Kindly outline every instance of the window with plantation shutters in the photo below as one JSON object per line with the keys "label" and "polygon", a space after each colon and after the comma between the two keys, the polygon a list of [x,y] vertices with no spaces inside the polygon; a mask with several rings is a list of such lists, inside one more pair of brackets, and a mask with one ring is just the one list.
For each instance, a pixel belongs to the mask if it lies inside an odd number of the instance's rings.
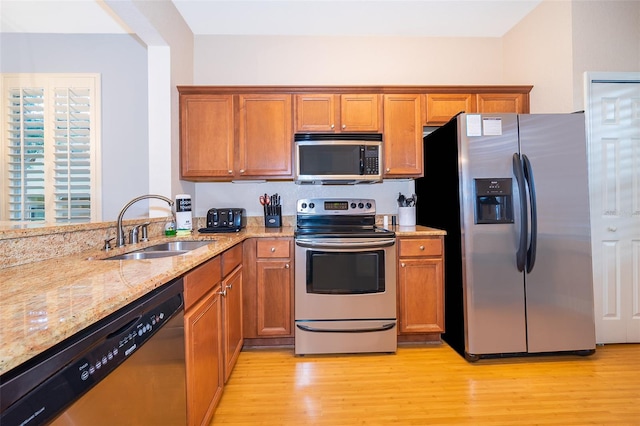
{"label": "window with plantation shutters", "polygon": [[3,111],[6,115],[3,121],[3,169],[2,220],[21,221],[44,221],[54,223],[78,223],[99,220],[98,183],[99,133],[98,128],[99,110],[99,75],[86,75],[33,74],[23,75],[4,75],[2,77]]}

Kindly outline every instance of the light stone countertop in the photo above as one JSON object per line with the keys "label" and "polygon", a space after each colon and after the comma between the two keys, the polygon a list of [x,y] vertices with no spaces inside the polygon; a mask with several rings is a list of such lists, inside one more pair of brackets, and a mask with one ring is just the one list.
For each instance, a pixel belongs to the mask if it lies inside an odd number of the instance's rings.
{"label": "light stone countertop", "polygon": [[[8,371],[146,294],[248,238],[259,237],[294,237],[294,227],[268,228],[261,226],[250,226],[240,232],[231,234],[203,234],[197,233],[185,238],[157,238],[145,243],[136,245],[135,249],[171,240],[187,239],[212,240],[210,244],[183,255],[155,259],[135,260],[100,260],[103,258],[134,250],[131,246],[106,252],[97,251],[55,258],[8,268],[0,269],[0,375]],[[421,226],[394,229],[398,236],[434,236],[445,235],[444,231]]]}

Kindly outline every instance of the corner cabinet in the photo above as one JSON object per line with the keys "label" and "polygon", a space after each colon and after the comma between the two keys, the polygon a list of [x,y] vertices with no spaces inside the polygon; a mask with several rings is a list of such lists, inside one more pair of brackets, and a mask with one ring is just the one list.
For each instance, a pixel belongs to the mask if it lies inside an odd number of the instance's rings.
{"label": "corner cabinet", "polygon": [[530,86],[524,86],[520,88],[514,87],[496,87],[483,89],[482,87],[475,88],[476,92],[462,93],[426,93],[425,98],[425,126],[437,126],[442,125],[449,121],[452,117],[461,112],[472,113],[529,113],[529,96]]}
{"label": "corner cabinet", "polygon": [[245,313],[244,318],[244,337],[247,344],[270,345],[293,344],[294,331],[293,326],[293,238],[258,238],[245,241],[244,246],[245,253],[244,262],[247,272],[247,280],[243,300]]}
{"label": "corner cabinet", "polygon": [[402,237],[398,239],[398,266],[397,270],[398,300],[399,340],[412,340],[411,335],[424,335],[426,340],[439,340],[441,333],[445,331],[444,316],[444,237],[439,236],[431,237]]}
{"label": "corner cabinet", "polygon": [[184,316],[185,336],[187,412],[187,425],[192,426],[206,424],[211,420],[216,406],[222,395],[224,381],[222,339],[222,305],[220,292],[221,264],[219,256],[210,260],[186,274],[184,280],[185,317]]}

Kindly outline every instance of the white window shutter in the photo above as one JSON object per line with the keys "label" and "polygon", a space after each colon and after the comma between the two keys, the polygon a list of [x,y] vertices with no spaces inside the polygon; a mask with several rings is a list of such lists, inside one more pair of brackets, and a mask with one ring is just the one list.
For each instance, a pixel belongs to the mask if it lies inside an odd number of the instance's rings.
{"label": "white window shutter", "polygon": [[8,93],[9,118],[4,145],[8,154],[6,180],[8,188],[4,198],[9,209],[5,219],[25,221],[42,220],[54,223],[75,223],[99,220],[99,145],[98,123],[99,119],[99,76],[44,74],[31,74],[26,81],[25,76],[15,75],[3,78],[4,93]]}

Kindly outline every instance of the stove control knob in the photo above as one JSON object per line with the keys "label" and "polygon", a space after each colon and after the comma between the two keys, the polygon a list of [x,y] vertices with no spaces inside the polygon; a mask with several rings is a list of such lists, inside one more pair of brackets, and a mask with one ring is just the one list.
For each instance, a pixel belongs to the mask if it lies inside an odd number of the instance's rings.
{"label": "stove control knob", "polygon": [[315,205],[314,203],[309,203],[309,208],[312,209],[316,206]]}
{"label": "stove control knob", "polygon": [[301,206],[302,209],[306,209],[307,208],[307,204],[306,203],[302,203]]}
{"label": "stove control knob", "polygon": [[367,202],[366,205],[367,209],[370,209],[372,206],[373,205],[369,202]]}
{"label": "stove control knob", "polygon": [[354,209],[356,208],[356,203],[351,203],[350,206],[353,210]]}
{"label": "stove control knob", "polygon": [[361,201],[358,205],[358,206],[361,210],[364,206],[364,205]]}

